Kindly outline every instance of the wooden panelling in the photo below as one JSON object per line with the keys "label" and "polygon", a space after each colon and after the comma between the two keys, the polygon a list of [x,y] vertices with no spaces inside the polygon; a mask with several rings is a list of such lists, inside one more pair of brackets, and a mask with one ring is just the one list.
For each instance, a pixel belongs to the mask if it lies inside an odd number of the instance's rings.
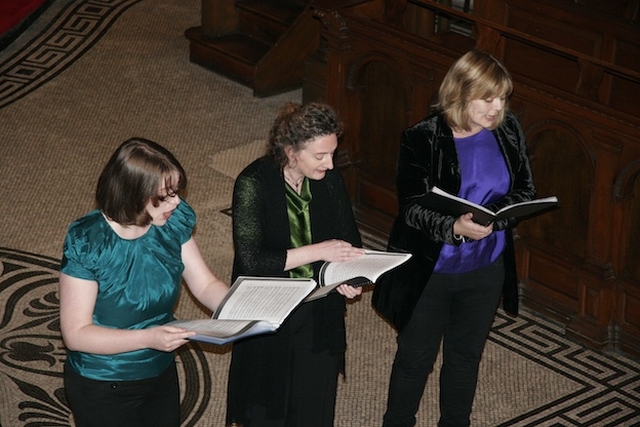
{"label": "wooden panelling", "polygon": [[600,57],[602,52],[604,34],[594,30],[593,28],[583,27],[580,23],[574,24],[570,22],[560,22],[557,16],[551,16],[541,13],[540,7],[535,7],[535,2],[528,1],[525,6],[527,9],[511,6],[507,15],[505,24],[511,28],[516,28],[520,31],[535,37],[539,37],[554,43],[560,43],[565,47],[584,54],[596,57]]}
{"label": "wooden panelling", "polygon": [[621,294],[622,298],[621,311],[621,325],[624,327],[633,327],[636,331],[640,330],[640,296],[637,292],[637,286],[633,286],[630,284],[624,284],[620,287],[623,292]]}
{"label": "wooden panelling", "polygon": [[389,217],[394,217],[397,213],[397,204],[395,194],[395,192],[380,185],[376,182],[367,178],[366,176],[358,176],[358,201],[360,210],[366,207],[378,210],[382,214]]}
{"label": "wooden panelling", "polygon": [[533,251],[529,258],[530,262],[528,268],[529,274],[527,279],[538,284],[547,287],[547,293],[554,298],[558,300],[558,305],[572,311],[570,314],[576,314],[578,310],[576,303],[580,295],[580,277],[570,263],[560,261],[554,257],[550,257],[548,253],[537,251]]}
{"label": "wooden panelling", "polygon": [[622,67],[633,70],[640,71],[640,40],[636,34],[631,34],[628,39],[623,36],[618,37],[615,42],[616,47],[617,47],[614,59],[614,63]]}
{"label": "wooden panelling", "polygon": [[640,354],[640,345],[638,338],[640,335],[640,293],[638,290],[640,287],[640,282],[633,283],[623,281],[619,284],[618,293],[619,302],[618,300],[619,313],[616,323],[615,330],[616,340],[621,349],[628,353],[635,354]]}
{"label": "wooden panelling", "polygon": [[[611,82],[610,99],[608,103],[612,108],[617,109],[631,116],[640,117],[640,95],[640,89],[637,84],[637,82],[632,81],[623,77],[611,76]],[[640,56],[635,57],[640,59]]]}
{"label": "wooden panelling", "polygon": [[558,55],[552,52],[540,51],[530,44],[516,40],[506,39],[504,53],[505,61],[505,65],[513,75],[518,75],[536,82],[538,85],[546,85],[561,90],[568,88],[572,89],[577,86],[579,77],[579,67],[576,61],[569,58]]}
{"label": "wooden panelling", "polygon": [[355,155],[360,159],[358,167],[361,172],[383,182],[392,182],[395,177],[395,165],[387,160],[397,157],[397,145],[398,136],[402,130],[401,126],[406,121],[405,114],[409,98],[397,73],[384,61],[371,61],[358,72],[359,76],[354,83],[354,90],[358,92],[358,98],[361,102],[361,120],[358,128],[361,144],[367,147]]}
{"label": "wooden panelling", "polygon": [[551,119],[553,112],[546,107],[526,102],[527,106],[521,116],[521,122],[524,127],[529,148],[530,159],[537,191],[540,198],[555,194],[561,202],[560,208],[522,223],[519,228],[520,234],[538,239],[573,256],[583,259],[588,258],[588,216],[595,177],[594,161],[582,136],[566,118],[561,116]]}

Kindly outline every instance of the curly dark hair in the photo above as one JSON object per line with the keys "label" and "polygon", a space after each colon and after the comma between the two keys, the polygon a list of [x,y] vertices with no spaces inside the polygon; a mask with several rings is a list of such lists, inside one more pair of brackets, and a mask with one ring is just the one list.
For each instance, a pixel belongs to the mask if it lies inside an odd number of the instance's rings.
{"label": "curly dark hair", "polygon": [[274,122],[269,134],[267,154],[274,157],[282,169],[288,164],[285,148],[290,147],[296,152],[304,149],[309,142],[316,138],[335,134],[338,138],[342,134],[343,126],[336,113],[330,106],[319,103],[311,103],[304,105],[291,102],[283,106]]}

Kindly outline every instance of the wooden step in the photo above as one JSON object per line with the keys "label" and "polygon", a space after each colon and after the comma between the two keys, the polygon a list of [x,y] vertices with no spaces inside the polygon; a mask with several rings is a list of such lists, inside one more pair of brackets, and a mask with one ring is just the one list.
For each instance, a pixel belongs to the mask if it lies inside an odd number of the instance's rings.
{"label": "wooden step", "polygon": [[206,26],[206,32],[200,27],[190,28],[184,34],[190,42],[190,57],[192,61],[252,88],[255,96],[269,96],[301,86],[304,62],[309,54],[317,48],[320,28],[307,7],[311,0],[238,0],[234,3],[237,26],[228,33],[218,33]]}
{"label": "wooden step", "polygon": [[253,86],[256,65],[269,50],[271,45],[239,33],[235,33],[213,38],[207,38],[202,35],[201,26],[188,29],[185,33],[186,38],[190,41],[190,60],[196,63],[226,76],[245,85]]}
{"label": "wooden step", "polygon": [[269,1],[261,0],[243,0],[236,2],[236,7],[241,11],[245,11],[250,14],[261,15],[267,19],[279,22],[287,28],[300,15],[305,8],[307,2],[299,2],[291,0],[273,0]]}
{"label": "wooden step", "polygon": [[239,13],[239,26],[238,31],[248,36],[274,45],[280,38],[290,27],[304,10],[304,5],[288,0],[267,1],[261,0],[249,0],[235,3]]}

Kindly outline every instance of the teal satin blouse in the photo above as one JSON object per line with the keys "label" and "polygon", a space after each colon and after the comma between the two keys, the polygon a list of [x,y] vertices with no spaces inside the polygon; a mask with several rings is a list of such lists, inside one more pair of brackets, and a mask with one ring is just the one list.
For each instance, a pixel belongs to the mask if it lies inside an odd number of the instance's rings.
{"label": "teal satin blouse", "polygon": [[[195,212],[186,202],[181,201],[164,226],[152,226],[145,235],[133,240],[122,239],[113,231],[99,210],[93,211],[71,224],[64,243],[61,272],[73,277],[98,282],[98,293],[93,316],[94,324],[110,328],[127,329],[140,329],[163,324],[173,320],[173,309],[180,291],[181,277],[184,267],[181,257],[181,246],[190,239],[195,222]],[[173,361],[175,354],[149,349],[109,355],[99,355],[67,350],[68,363],[80,374],[90,379],[110,381],[133,380],[155,377],[164,371]]]}

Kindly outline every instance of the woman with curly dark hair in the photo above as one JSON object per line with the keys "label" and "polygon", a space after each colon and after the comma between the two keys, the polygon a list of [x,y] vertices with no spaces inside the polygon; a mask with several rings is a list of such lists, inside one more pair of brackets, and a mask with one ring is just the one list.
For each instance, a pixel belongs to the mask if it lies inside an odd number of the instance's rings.
{"label": "woman with curly dark hair", "polygon": [[[270,130],[267,154],[246,167],[237,178],[233,195],[234,280],[239,275],[317,278],[320,266],[325,261],[346,261],[364,255],[345,185],[339,171],[334,169],[333,158],[343,128],[333,109],[323,104],[300,105],[291,103],[284,106]],[[234,344],[228,386],[227,424],[248,427],[332,427],[333,423],[338,375],[343,370],[346,345],[344,316],[345,298],[355,298],[362,290],[344,284],[337,288],[338,292],[299,306],[275,334],[249,338]]]}

